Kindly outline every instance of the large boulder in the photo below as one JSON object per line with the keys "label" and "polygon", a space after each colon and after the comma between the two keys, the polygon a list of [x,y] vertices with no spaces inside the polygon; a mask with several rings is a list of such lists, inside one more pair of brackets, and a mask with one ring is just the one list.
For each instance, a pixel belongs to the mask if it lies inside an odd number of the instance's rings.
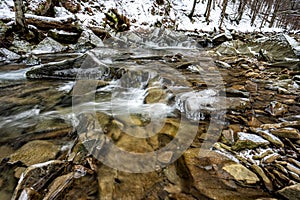
{"label": "large boulder", "polygon": [[292,38],[284,34],[278,34],[270,37],[264,36],[260,36],[262,37],[256,39],[251,37],[247,39],[250,42],[246,42],[238,40],[227,41],[218,46],[215,50],[218,54],[227,55],[242,55],[253,56],[261,60],[272,62],[274,62],[296,60],[299,62],[299,46],[297,42]]}
{"label": "large boulder", "polygon": [[61,43],[66,44],[72,44],[76,43],[80,35],[80,34],[72,32],[70,32],[64,31],[62,30],[53,29],[48,31],[48,36],[52,38]]}
{"label": "large boulder", "polygon": [[46,37],[45,39],[38,44],[36,48],[32,50],[32,53],[35,54],[55,53],[66,51],[67,47],[63,45],[49,37]]}
{"label": "large boulder", "polygon": [[299,200],[300,198],[300,183],[298,183],[298,184],[290,186],[288,186],[278,191],[278,195],[279,194],[287,199],[292,200]]}
{"label": "large boulder", "polygon": [[21,57],[21,56],[5,48],[0,48],[0,62],[5,61],[3,62],[7,62],[20,59]]}

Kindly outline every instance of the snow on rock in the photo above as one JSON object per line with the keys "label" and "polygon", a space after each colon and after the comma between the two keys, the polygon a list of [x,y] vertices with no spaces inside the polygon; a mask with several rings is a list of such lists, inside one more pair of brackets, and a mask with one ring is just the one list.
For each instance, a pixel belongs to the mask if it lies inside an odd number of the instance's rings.
{"label": "snow on rock", "polygon": [[63,7],[59,7],[55,6],[54,9],[55,17],[64,17],[72,15],[72,13]]}
{"label": "snow on rock", "polygon": [[99,47],[104,46],[104,45],[101,39],[97,36],[90,30],[86,30],[82,32],[80,38],[78,40],[77,44],[75,48],[77,49],[81,47],[89,46],[94,47]]}
{"label": "snow on rock", "polygon": [[27,2],[28,4],[27,9],[31,12],[38,15],[44,15],[50,11],[52,4],[51,6],[52,2],[53,1],[45,0],[28,0]]}
{"label": "snow on rock", "polygon": [[283,34],[283,35],[287,41],[294,51],[294,53],[298,56],[300,56],[300,43],[298,42],[293,38],[286,34]]}
{"label": "snow on rock", "polygon": [[253,149],[260,146],[265,146],[269,144],[269,141],[266,140],[259,136],[258,135],[241,132],[238,132],[238,139],[234,145],[233,145],[232,149],[237,151],[245,149]]}
{"label": "snow on rock", "polygon": [[32,53],[35,54],[52,53],[62,52],[62,51],[66,50],[67,47],[66,47],[58,42],[52,39],[53,38],[46,37],[45,39],[38,44],[36,48],[32,50]]}
{"label": "snow on rock", "polygon": [[4,60],[2,59],[7,60],[11,60],[9,61],[13,60],[16,60],[20,58],[21,56],[13,52],[8,50],[9,49],[1,48],[0,49],[0,61]]}

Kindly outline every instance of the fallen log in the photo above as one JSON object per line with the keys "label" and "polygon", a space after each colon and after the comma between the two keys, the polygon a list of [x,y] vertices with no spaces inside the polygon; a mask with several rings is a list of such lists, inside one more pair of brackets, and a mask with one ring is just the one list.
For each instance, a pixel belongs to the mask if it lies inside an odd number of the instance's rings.
{"label": "fallen log", "polygon": [[[94,33],[96,35],[102,39],[106,39],[110,37],[109,33],[101,27],[99,26],[88,26],[84,27],[79,24],[78,20],[75,15],[68,15],[70,16],[56,18],[50,17],[41,16],[29,14],[25,14],[26,22],[26,23],[34,26],[38,28],[38,29],[45,30],[55,29],[73,32],[77,33],[81,33],[85,28],[91,29]],[[0,20],[1,20],[6,23],[14,21],[16,19],[12,16],[10,16],[0,15]]]}
{"label": "fallen log", "polygon": [[61,17],[57,18],[40,16],[28,14],[25,15],[27,24],[30,24],[35,26],[40,29],[58,29],[75,32],[80,32],[82,31],[80,25],[77,23],[76,22],[77,20],[75,16],[71,16]]}

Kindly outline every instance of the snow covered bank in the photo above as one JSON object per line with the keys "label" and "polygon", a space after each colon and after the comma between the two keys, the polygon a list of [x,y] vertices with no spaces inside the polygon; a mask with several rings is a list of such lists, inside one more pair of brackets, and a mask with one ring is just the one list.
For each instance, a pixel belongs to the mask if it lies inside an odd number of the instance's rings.
{"label": "snow covered bank", "polygon": [[[131,27],[135,29],[140,27],[144,28],[163,25],[163,26],[175,28],[176,30],[205,32],[211,32],[219,29],[220,19],[222,8],[222,1],[218,0],[213,3],[209,20],[209,23],[206,22],[204,14],[205,12],[207,1],[199,1],[196,6],[192,20],[187,16],[191,11],[193,4],[193,0],[175,0],[163,1],[163,5],[157,5],[157,1],[149,0],[138,1],[124,0],[120,1],[104,0],[91,0],[87,1],[80,1],[80,10],[75,14],[77,19],[81,21],[83,25],[90,26],[98,26],[103,24],[104,13],[108,11],[111,8],[117,8],[120,13],[128,17],[131,21]],[[279,28],[268,28],[269,23],[264,23],[261,27],[262,21],[262,17],[258,14],[253,25],[251,25],[251,13],[250,9],[246,7],[242,18],[238,24],[234,19],[236,15],[238,7],[238,3],[234,3],[230,0],[226,9],[224,21],[221,28],[243,32],[251,32],[255,31],[264,32],[281,32],[286,30]],[[0,1],[0,18],[11,18],[14,16],[13,9],[13,0],[7,0],[5,1]],[[60,17],[73,15],[72,13],[61,7],[55,7],[55,15]],[[31,4],[37,3],[37,1],[31,1]],[[30,7],[37,7],[36,5],[30,5]]]}

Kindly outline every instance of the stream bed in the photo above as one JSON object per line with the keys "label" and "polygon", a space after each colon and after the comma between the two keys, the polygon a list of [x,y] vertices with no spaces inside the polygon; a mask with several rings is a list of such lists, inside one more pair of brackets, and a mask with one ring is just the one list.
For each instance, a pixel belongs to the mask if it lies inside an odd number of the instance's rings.
{"label": "stream bed", "polygon": [[[234,56],[217,53],[198,47],[195,42],[175,35],[168,35],[152,43],[133,34],[118,40],[111,40],[105,46],[96,48],[85,53],[39,55],[42,61],[40,65],[32,67],[20,64],[8,64],[0,67],[0,199],[242,199],[282,198],[293,199],[294,190],[299,194],[300,172],[299,154],[300,150],[300,110],[299,95],[300,87],[299,66],[293,67],[272,66],[268,63],[243,55]],[[129,43],[134,36],[135,43]]]}

